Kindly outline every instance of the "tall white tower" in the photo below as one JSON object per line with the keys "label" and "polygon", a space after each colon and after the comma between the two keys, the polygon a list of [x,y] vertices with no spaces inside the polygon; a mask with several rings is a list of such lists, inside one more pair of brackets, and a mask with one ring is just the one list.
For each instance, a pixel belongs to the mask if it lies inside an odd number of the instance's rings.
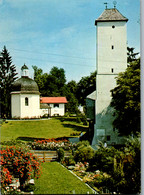
{"label": "tall white tower", "polygon": [[111,94],[110,90],[116,87],[116,81],[115,77],[121,72],[124,72],[127,67],[127,37],[126,24],[128,19],[121,14],[115,7],[111,9],[107,9],[107,6],[106,8],[99,18],[95,22],[97,32],[96,57],[97,61],[96,64],[97,68],[96,83],[96,115],[95,121],[96,121],[93,141],[92,145],[98,144],[98,141],[105,141],[109,144],[117,144],[121,141],[117,135],[117,131],[113,127],[112,123],[114,118],[113,113],[113,108],[110,107],[111,98]]}

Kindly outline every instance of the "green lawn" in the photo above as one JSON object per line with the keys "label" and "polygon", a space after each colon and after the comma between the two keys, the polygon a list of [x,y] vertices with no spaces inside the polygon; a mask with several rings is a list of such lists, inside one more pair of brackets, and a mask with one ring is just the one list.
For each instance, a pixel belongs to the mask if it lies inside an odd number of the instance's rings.
{"label": "green lawn", "polygon": [[39,179],[35,179],[35,184],[36,188],[34,192],[34,194],[74,194],[72,193],[79,194],[87,194],[88,191],[90,195],[91,194],[93,193],[91,189],[87,186],[86,186],[84,182],[81,181],[67,170],[66,168],[62,167],[59,163],[55,162],[51,162],[49,163],[43,163],[42,166],[42,174],[40,178]]}
{"label": "green lawn", "polygon": [[13,139],[26,140],[24,141],[30,140],[33,138],[49,138],[66,137],[70,137],[70,134],[74,132],[83,130],[86,131],[86,128],[78,127],[75,125],[66,124],[65,122],[61,122],[60,120],[56,119],[52,118],[54,119],[41,120],[17,121],[9,121],[3,122],[1,129],[1,141],[7,141]]}

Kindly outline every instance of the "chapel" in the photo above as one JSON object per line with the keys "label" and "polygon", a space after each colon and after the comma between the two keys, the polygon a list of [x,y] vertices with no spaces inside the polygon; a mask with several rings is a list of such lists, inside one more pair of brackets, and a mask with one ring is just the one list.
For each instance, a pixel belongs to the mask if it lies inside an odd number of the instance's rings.
{"label": "chapel", "polygon": [[21,68],[21,77],[12,84],[11,101],[11,114],[12,118],[26,119],[39,118],[44,117],[59,116],[63,116],[65,113],[65,104],[68,103],[66,97],[40,97],[40,94],[39,89],[37,84],[33,79],[29,78],[29,72],[28,67],[24,64]]}

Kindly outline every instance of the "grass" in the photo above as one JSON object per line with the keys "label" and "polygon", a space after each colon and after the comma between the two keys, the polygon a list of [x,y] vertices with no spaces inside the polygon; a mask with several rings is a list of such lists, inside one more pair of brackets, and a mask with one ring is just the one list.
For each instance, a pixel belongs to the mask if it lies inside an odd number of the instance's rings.
{"label": "grass", "polygon": [[40,178],[39,179],[35,179],[35,184],[36,188],[34,192],[34,194],[74,194],[72,193],[79,194],[87,194],[88,191],[91,195],[93,193],[91,189],[87,186],[86,186],[84,182],[81,181],[67,170],[66,168],[62,167],[59,163],[55,162],[51,162],[49,163],[43,163],[42,166],[42,174]]}
{"label": "grass", "polygon": [[32,140],[36,138],[45,138],[43,139],[62,137],[72,137],[70,136],[73,132],[80,131],[86,131],[86,128],[84,127],[74,125],[66,124],[66,122],[61,122],[60,120],[56,119],[52,118],[54,119],[44,120],[34,120],[16,121],[9,121],[3,122],[1,129],[1,141],[10,141],[8,140],[14,139],[28,141]]}

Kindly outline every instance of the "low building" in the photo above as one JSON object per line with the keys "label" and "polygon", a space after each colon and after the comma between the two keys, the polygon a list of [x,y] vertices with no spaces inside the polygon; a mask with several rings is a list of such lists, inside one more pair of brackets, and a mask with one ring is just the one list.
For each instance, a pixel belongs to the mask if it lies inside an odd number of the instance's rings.
{"label": "low building", "polygon": [[65,112],[65,104],[68,103],[66,97],[41,97],[40,100],[41,116],[45,115],[52,116],[64,116]]}

